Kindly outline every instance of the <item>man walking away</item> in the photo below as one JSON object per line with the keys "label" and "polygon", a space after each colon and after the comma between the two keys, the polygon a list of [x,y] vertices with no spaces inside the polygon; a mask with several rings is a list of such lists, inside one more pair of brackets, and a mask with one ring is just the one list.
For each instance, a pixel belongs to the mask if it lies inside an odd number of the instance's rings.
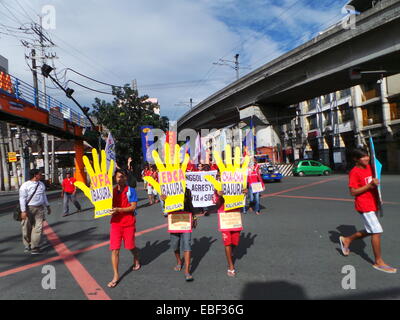
{"label": "man walking away", "polygon": [[62,191],[61,196],[63,199],[63,217],[68,216],[69,212],[69,201],[73,202],[79,213],[81,210],[81,206],[79,202],[77,201],[76,196],[76,188],[74,184],[77,180],[73,177],[71,177],[71,173],[67,171],[66,176],[67,177],[63,180],[62,185]]}
{"label": "man walking away", "polygon": [[[47,213],[51,215],[51,211],[45,191],[46,191],[44,183],[40,181],[42,177],[42,173],[36,169],[30,170],[30,180],[22,184],[19,191],[19,198],[21,210],[21,221],[23,241],[26,253],[31,252],[32,255],[40,254],[40,247],[39,249],[43,226],[43,222],[45,219],[45,207],[47,207]],[[28,204],[28,200],[30,200]]]}

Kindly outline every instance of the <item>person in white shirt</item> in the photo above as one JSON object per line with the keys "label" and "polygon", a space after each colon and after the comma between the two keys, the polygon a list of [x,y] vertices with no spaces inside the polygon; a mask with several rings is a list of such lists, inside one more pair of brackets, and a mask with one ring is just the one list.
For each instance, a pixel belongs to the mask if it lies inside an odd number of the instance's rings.
{"label": "person in white shirt", "polygon": [[[41,253],[39,247],[42,233],[43,223],[45,219],[45,209],[47,206],[47,213],[51,215],[51,211],[46,194],[46,188],[43,182],[41,182],[42,174],[39,170],[34,169],[30,171],[31,180],[27,181],[20,186],[19,194],[19,198],[21,210],[21,221],[23,241],[26,254],[30,251],[32,255]],[[35,193],[31,200],[27,203],[34,192]]]}

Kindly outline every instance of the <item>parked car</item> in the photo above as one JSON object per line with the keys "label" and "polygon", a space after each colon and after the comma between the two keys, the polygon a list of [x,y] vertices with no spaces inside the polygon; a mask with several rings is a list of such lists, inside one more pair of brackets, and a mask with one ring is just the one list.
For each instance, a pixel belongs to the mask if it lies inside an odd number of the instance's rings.
{"label": "parked car", "polygon": [[272,181],[281,182],[281,181],[283,177],[282,173],[279,170],[277,166],[271,163],[265,163],[261,165],[260,166],[260,170],[261,176],[264,181]]}
{"label": "parked car", "polygon": [[315,160],[299,160],[294,163],[293,172],[294,176],[316,175],[329,175],[332,173],[332,169]]}

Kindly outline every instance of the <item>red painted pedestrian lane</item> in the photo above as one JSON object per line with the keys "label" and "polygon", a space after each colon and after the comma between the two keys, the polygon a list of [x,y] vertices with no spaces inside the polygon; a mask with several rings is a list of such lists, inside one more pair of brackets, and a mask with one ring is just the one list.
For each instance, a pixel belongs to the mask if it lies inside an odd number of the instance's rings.
{"label": "red painted pedestrian lane", "polygon": [[65,244],[61,241],[57,235],[45,220],[43,232],[47,237],[49,241],[53,246],[56,251],[62,259],[70,272],[78,284],[81,288],[83,292],[89,300],[111,300],[111,299],[97,282],[90,274],[87,270],[72,253]]}

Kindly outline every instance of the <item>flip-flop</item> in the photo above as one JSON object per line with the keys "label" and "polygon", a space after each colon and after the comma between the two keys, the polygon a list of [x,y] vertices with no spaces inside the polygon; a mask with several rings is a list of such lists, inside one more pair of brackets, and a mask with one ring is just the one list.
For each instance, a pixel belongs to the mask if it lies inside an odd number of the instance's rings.
{"label": "flip-flop", "polygon": [[188,283],[189,282],[194,280],[192,275],[190,274],[185,274],[185,279]]}
{"label": "flip-flop", "polygon": [[234,270],[229,270],[228,268],[227,275],[230,277],[235,277],[236,275],[236,271]]}
{"label": "flip-flop", "polygon": [[115,288],[117,286],[118,282],[119,281],[110,281],[112,282],[108,283],[107,287],[110,288]]}
{"label": "flip-flop", "polygon": [[375,269],[383,272],[392,274],[397,273],[397,269],[389,266],[377,265],[373,265],[374,270]]}
{"label": "flip-flop", "polygon": [[137,271],[141,269],[141,264],[137,264],[139,265],[135,265],[132,269],[133,271]]}
{"label": "flip-flop", "polygon": [[174,271],[178,272],[182,270],[182,265],[177,265],[174,267]]}
{"label": "flip-flop", "polygon": [[350,252],[349,248],[345,248],[343,240],[343,237],[341,236],[340,235],[339,240],[340,244],[342,253],[344,256],[348,256],[350,253]]}

